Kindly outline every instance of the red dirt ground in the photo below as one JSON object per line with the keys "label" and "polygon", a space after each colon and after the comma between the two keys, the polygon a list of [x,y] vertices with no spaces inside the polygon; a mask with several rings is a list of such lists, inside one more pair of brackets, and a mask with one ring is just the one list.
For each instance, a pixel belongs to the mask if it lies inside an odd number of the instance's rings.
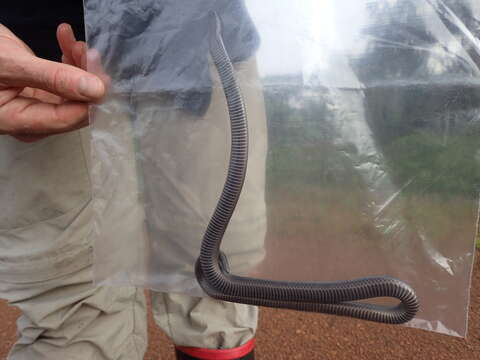
{"label": "red dirt ground", "polygon": [[[451,360],[473,360],[480,359],[480,260],[480,251],[477,251],[477,259],[474,271],[469,326],[469,334],[466,340],[409,328],[383,325],[317,314],[307,314],[291,311],[262,309],[258,335],[257,358],[264,360],[304,359],[335,360],[382,360],[386,359]],[[5,359],[8,351],[15,339],[15,322],[19,311],[7,307],[5,303],[0,302],[0,359]],[[150,341],[145,360],[174,360],[173,347],[169,341],[154,325],[150,313]]]}

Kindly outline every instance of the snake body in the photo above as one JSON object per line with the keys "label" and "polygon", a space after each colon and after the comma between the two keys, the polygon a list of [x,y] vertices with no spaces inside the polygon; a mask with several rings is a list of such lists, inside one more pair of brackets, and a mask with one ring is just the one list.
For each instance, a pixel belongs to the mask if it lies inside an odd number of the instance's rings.
{"label": "snake body", "polygon": [[[275,281],[237,276],[229,273],[227,257],[220,251],[220,246],[227,227],[233,214],[243,186],[246,173],[248,157],[248,126],[245,105],[235,77],[234,68],[225,47],[221,33],[221,21],[216,13],[210,13],[210,34],[209,39],[210,53],[220,78],[227,102],[231,128],[231,149],[228,173],[221,196],[203,238],[199,257],[195,266],[196,277],[203,290],[211,297],[224,301],[262,306],[332,314],[391,324],[398,324],[407,322],[413,318],[419,309],[419,304],[414,290],[408,285],[400,280],[389,277],[372,277],[336,282],[297,282]],[[398,299],[399,303],[392,307],[366,303],[359,301],[377,297],[389,297]]]}

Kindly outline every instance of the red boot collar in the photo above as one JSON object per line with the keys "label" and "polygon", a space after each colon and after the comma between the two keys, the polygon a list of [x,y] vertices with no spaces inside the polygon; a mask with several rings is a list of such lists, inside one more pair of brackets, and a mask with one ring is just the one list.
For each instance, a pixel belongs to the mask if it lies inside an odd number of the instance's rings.
{"label": "red boot collar", "polygon": [[242,346],[230,349],[210,349],[178,346],[175,348],[179,351],[196,359],[203,360],[231,360],[240,359],[245,356],[252,352],[255,346],[255,337]]}

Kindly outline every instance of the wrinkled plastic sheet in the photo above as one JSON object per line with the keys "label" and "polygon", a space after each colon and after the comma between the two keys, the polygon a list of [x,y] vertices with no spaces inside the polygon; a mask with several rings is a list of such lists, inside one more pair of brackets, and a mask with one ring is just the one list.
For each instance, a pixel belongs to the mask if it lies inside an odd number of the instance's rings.
{"label": "wrinkled plastic sheet", "polygon": [[259,1],[85,0],[88,45],[98,55],[90,57],[89,69],[111,77],[111,91],[105,102],[92,108],[92,165],[95,217],[95,275],[98,283],[142,286],[156,290],[203,296],[192,271],[205,229],[224,183],[229,154],[229,121],[222,89],[208,51],[208,12],[217,11],[223,23],[223,36],[245,98],[250,128],[250,158],[245,189],[222,246],[234,273],[279,280],[332,281],[375,275],[392,275],[412,285],[419,297],[422,308],[410,326],[457,336],[466,336],[470,281],[473,261],[480,179],[480,114],[480,4],[474,0],[358,0],[305,1],[269,0]]}

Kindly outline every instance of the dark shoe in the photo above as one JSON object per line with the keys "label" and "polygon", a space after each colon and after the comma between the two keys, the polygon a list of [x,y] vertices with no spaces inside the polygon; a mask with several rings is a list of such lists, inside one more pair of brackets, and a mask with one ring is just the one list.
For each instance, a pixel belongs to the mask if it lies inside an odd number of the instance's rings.
{"label": "dark shoe", "polygon": [[245,344],[239,347],[231,349],[207,349],[191,347],[187,347],[177,346],[176,351],[177,360],[254,360],[254,356],[255,338]]}

